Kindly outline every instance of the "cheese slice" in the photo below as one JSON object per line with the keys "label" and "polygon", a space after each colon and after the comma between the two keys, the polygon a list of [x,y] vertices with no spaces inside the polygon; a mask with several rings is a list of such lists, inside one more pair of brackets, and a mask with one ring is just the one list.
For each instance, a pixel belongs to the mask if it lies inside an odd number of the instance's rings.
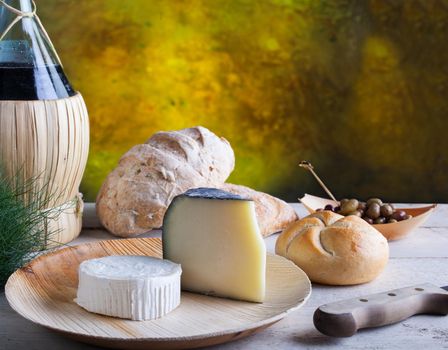
{"label": "cheese slice", "polygon": [[253,302],[264,302],[265,292],[266,249],[258,227],[254,205],[254,201],[217,189],[200,188],[190,190],[185,193],[174,198],[165,214],[163,226],[163,257],[182,265],[183,274],[181,280],[182,289],[195,292]]}
{"label": "cheese slice", "polygon": [[81,263],[79,267],[79,282],[76,303],[90,312],[134,320],[147,320],[159,318],[176,308],[180,303],[180,278],[182,271],[180,265],[169,261],[145,256],[109,256],[101,258],[88,260]]}

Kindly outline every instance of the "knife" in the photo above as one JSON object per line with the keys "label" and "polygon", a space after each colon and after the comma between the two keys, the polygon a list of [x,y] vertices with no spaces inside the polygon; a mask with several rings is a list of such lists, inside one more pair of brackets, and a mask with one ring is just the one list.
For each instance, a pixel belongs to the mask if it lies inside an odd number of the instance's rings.
{"label": "knife", "polygon": [[396,323],[418,314],[448,315],[448,286],[440,288],[432,284],[426,283],[362,297],[340,301],[323,305],[316,310],[313,317],[315,327],[322,333],[329,336],[338,337],[349,337],[353,335],[360,329],[381,326]]}

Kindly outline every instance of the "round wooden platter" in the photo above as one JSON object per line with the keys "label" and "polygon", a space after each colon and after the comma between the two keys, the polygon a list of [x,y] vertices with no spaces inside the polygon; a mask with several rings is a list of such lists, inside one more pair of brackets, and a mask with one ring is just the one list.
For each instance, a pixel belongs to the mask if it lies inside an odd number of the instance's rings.
{"label": "round wooden platter", "polygon": [[69,337],[83,342],[105,347],[125,349],[184,349],[215,345],[245,337],[265,329],[305,303],[311,292],[311,285],[305,273],[288,260],[276,255],[267,254],[267,291],[265,303],[252,303],[208,296],[192,293],[182,292],[181,305],[169,314],[159,319],[150,321],[134,321],[121,319],[90,313],[80,307],[73,301],[76,296],[78,281],[78,266],[84,260],[111,255],[144,255],[160,257],[162,249],[161,240],[157,238],[137,238],[96,242],[57,250],[37,258],[29,264],[15,272],[9,279],[5,288],[6,297],[12,308],[21,315],[31,321],[48,328],[62,333]]}

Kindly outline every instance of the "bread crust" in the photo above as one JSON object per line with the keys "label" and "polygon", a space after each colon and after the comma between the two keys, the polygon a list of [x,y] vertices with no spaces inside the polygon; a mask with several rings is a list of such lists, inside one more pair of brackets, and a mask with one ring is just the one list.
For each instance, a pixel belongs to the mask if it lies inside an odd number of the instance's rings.
{"label": "bread crust", "polygon": [[[313,282],[332,285],[351,285],[369,282],[378,276],[386,266],[389,255],[389,249],[387,241],[382,234],[362,219],[355,216],[344,217],[329,211],[322,211],[311,215],[290,225],[278,238],[276,244],[276,253],[289,259],[305,271]],[[320,223],[313,225],[311,219],[318,219]]]}
{"label": "bread crust", "polygon": [[245,186],[226,183],[219,187],[224,190],[241,196],[250,198],[254,200],[257,218],[260,230],[263,236],[265,237],[282,230],[290,224],[298,219],[298,217],[294,209],[287,203],[282,200],[265,193],[254,190]]}
{"label": "bread crust", "polygon": [[322,229],[325,227],[323,222],[317,218],[313,217],[307,217],[300,220],[296,221],[289,225],[282,233],[277,239],[276,244],[276,254],[281,255],[286,257],[287,251],[293,239],[297,238],[297,236],[306,232],[306,228],[316,227]]}

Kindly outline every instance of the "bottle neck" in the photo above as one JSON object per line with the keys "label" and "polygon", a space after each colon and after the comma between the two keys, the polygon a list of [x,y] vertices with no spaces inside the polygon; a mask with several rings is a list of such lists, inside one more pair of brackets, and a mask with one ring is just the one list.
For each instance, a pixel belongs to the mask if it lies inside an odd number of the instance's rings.
{"label": "bottle neck", "polygon": [[35,11],[35,4],[33,0],[0,0],[0,40],[0,62],[15,63],[30,66],[43,66],[55,64],[60,64],[59,59],[48,35],[42,25]]}
{"label": "bottle neck", "polygon": [[[3,39],[6,34],[4,34],[12,29],[16,29],[17,25],[21,25],[24,22],[31,21],[34,16],[33,11],[35,10],[35,6],[32,0],[0,0],[0,39]],[[21,21],[22,23],[16,23]]]}
{"label": "bottle neck", "polygon": [[48,35],[41,23],[39,18],[34,12],[34,3],[30,0],[0,0],[0,100],[27,100],[64,98],[75,94],[60,65],[60,61]]}
{"label": "bottle neck", "polygon": [[16,9],[22,12],[32,12],[33,8],[32,1],[30,0],[3,0],[3,2],[15,9]]}

